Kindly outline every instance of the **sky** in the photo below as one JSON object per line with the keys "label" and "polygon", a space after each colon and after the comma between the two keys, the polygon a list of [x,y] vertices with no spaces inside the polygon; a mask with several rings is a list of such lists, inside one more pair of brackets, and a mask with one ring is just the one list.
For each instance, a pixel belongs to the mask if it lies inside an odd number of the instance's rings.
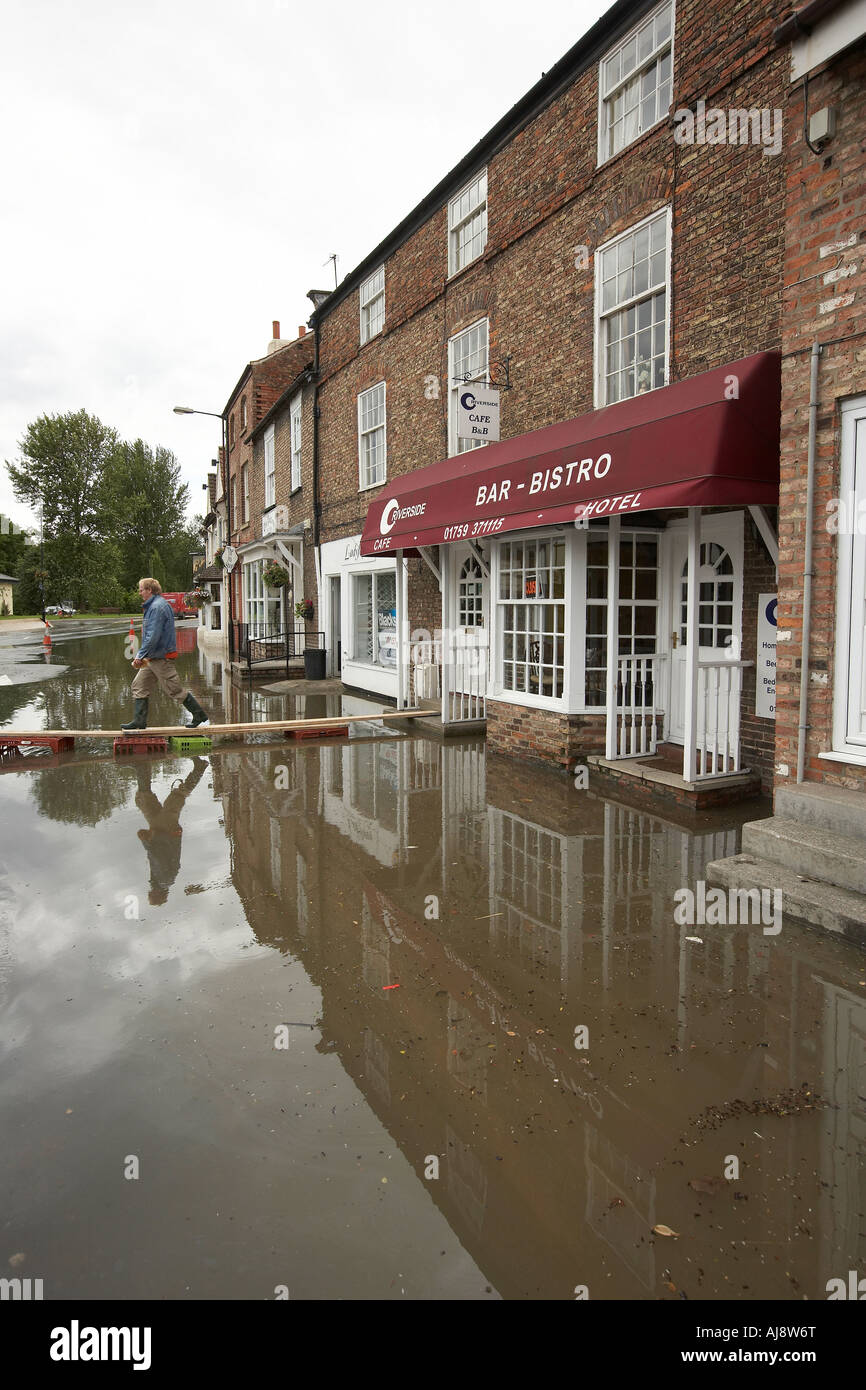
{"label": "sky", "polygon": [[[0,185],[0,461],[17,461],[25,427],[40,415],[84,408],[128,438],[172,449],[190,488],[190,514],[204,511],[202,486],[220,440],[219,420],[171,413],[177,403],[219,414],[248,360],[265,354],[275,318],[290,339],[313,311],[306,291],[334,286],[333,254],[342,280],[608,8],[613,0],[500,0],[486,10],[442,0],[435,4],[374,0],[362,5],[337,0],[206,0],[5,0],[0,85],[4,177]],[[0,512],[22,526],[35,519],[14,497],[5,467],[0,470]]]}

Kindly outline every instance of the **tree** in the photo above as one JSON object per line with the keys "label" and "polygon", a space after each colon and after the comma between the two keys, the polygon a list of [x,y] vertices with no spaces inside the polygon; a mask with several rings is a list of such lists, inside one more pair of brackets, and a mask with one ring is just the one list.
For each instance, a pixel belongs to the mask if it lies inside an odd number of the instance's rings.
{"label": "tree", "polygon": [[172,452],[160,446],[152,447],[138,438],[134,443],[121,445],[108,460],[103,483],[103,502],[110,516],[111,534],[120,551],[120,568],[118,576],[125,587],[133,587],[143,575],[152,575],[169,588],[166,555],[184,527],[185,510],[189,500],[189,489],[180,479],[180,465]]}
{"label": "tree", "polygon": [[110,519],[105,503],[104,476],[120,445],[116,432],[83,410],[59,415],[43,415],[29,425],[19,445],[22,457],[18,464],[6,462],[16,498],[41,512],[46,552],[45,569],[50,572],[52,585],[61,591],[50,597],[69,599],[79,608],[99,598],[103,584],[110,579],[115,558],[109,545]]}

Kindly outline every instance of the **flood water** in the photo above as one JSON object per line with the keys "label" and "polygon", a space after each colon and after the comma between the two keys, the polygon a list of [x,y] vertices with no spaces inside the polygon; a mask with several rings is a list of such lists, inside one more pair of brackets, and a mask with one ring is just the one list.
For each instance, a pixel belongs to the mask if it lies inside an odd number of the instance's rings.
{"label": "flood water", "polygon": [[[0,1175],[3,1272],[43,1279],[45,1298],[272,1299],[281,1287],[294,1299],[572,1299],[584,1287],[592,1300],[826,1299],[826,1281],[865,1266],[866,962],[856,947],[796,928],[677,926],[673,893],[702,879],[706,862],[739,849],[739,824],[768,812],[760,803],[681,824],[578,789],[562,774],[487,755],[483,740],[443,741],[375,723],[376,702],[332,694],[304,698],[229,689],[222,666],[189,649],[178,658],[182,675],[218,720],[371,709],[371,720],[326,743],[216,744],[212,754],[114,760],[109,746],[78,742],[75,754],[0,761]],[[117,727],[131,712],[123,634],[109,620],[96,635],[79,623],[57,631],[49,674],[30,679],[43,656],[39,634],[1,637],[0,668],[16,672],[16,684],[0,687],[0,722],[10,728]],[[173,720],[173,705],[154,699],[153,723]]]}

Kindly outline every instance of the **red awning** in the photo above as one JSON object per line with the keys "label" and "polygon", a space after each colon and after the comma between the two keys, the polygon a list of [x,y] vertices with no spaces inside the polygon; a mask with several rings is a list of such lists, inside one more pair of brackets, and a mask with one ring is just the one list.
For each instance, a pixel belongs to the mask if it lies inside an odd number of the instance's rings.
{"label": "red awning", "polygon": [[681,507],[779,503],[781,355],[768,351],[553,426],[464,453],[391,480],[369,507],[361,543],[361,554],[371,555],[573,521],[582,515],[590,518]]}

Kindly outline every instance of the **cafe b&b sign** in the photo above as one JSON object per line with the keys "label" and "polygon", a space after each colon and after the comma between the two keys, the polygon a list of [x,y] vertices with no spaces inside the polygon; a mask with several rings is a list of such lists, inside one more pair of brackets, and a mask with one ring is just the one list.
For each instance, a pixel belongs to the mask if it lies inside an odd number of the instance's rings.
{"label": "cafe b&b sign", "polygon": [[460,388],[458,392],[457,431],[458,438],[477,440],[485,442],[498,442],[500,438],[500,394],[498,390],[481,386],[474,385]]}

